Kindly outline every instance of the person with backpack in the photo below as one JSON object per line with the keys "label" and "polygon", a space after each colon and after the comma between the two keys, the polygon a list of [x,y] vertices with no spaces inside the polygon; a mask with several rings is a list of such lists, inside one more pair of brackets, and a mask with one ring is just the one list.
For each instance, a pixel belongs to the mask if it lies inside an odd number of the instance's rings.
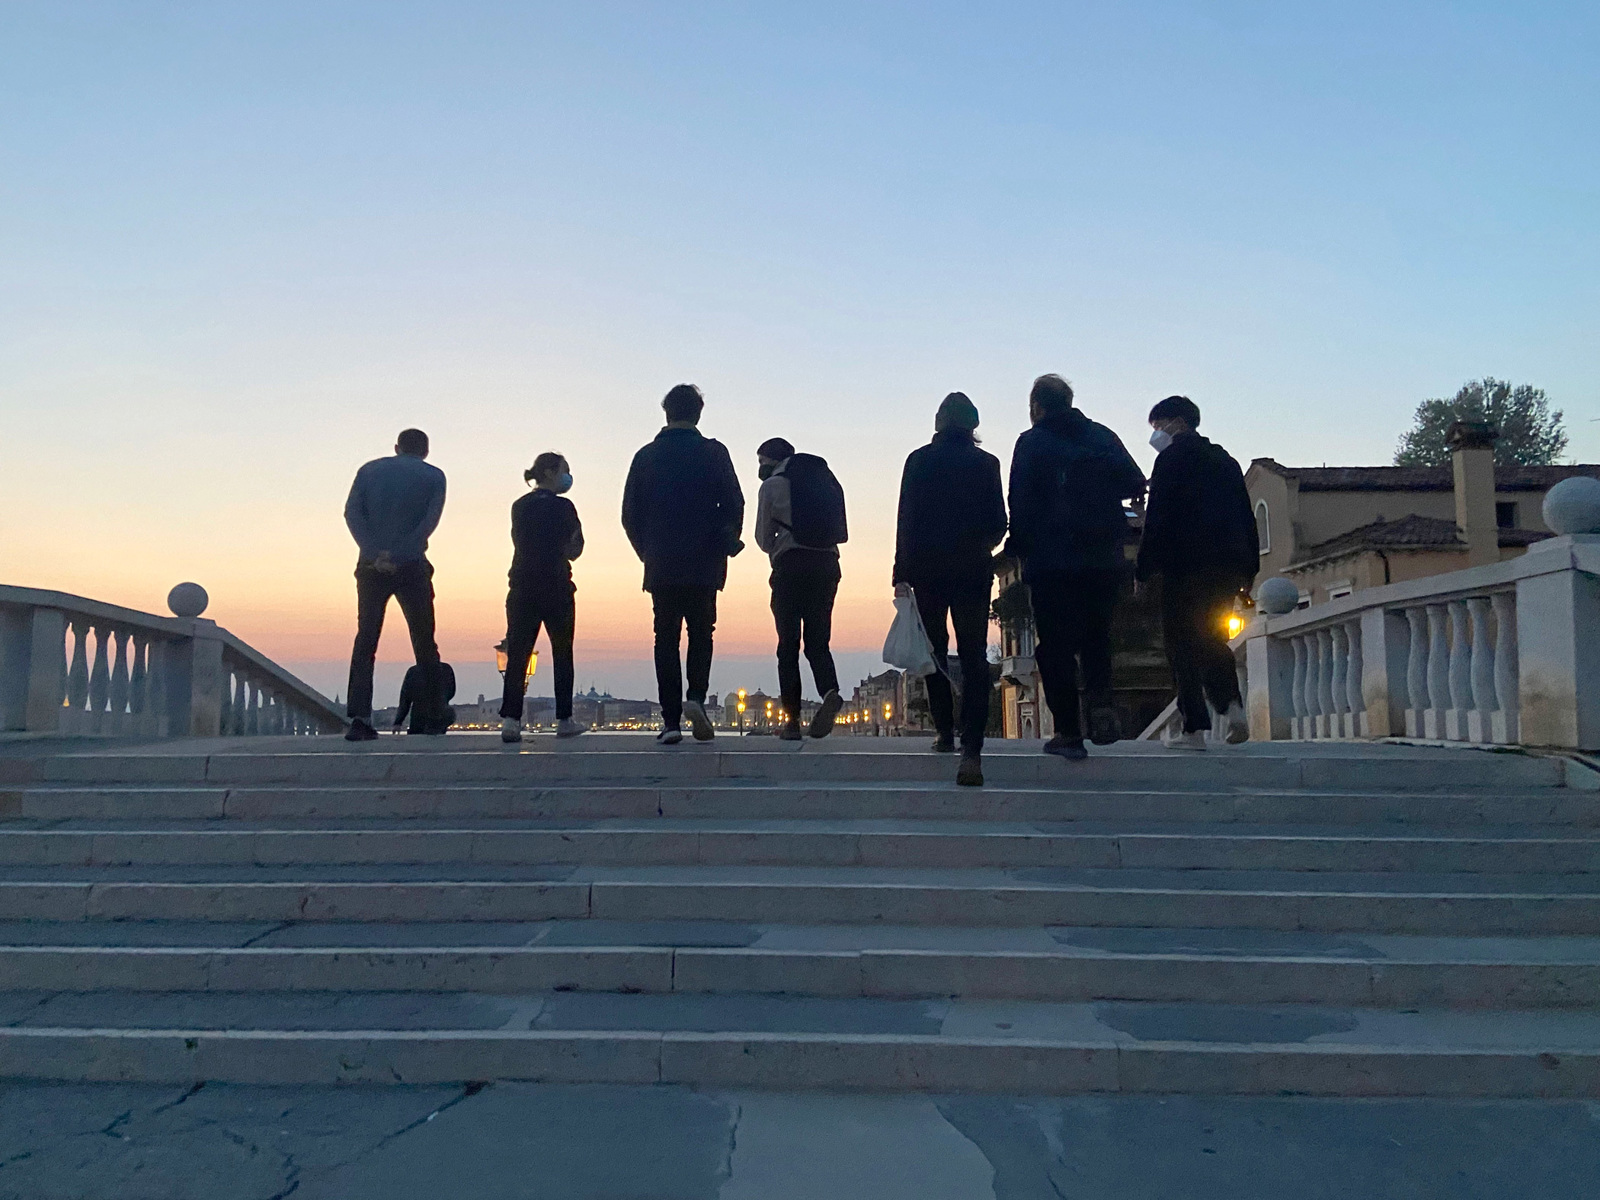
{"label": "person with backpack", "polygon": [[1122,501],[1144,496],[1146,479],[1116,435],[1075,408],[1072,386],[1057,374],[1036,378],[1030,393],[1031,428],[1020,435],[1014,448],[1010,476],[1011,535],[1005,552],[1020,560],[1031,598],[1036,630],[1036,660],[1056,731],[1043,750],[1075,761],[1086,757],[1079,697],[1079,663],[1081,659],[1091,741],[1102,746],[1120,739],[1119,721],[1112,703],[1111,627],[1117,596],[1124,577],[1124,546],[1129,528]]}
{"label": "person with backpack", "polygon": [[440,657],[435,638],[433,568],[426,556],[428,540],[440,521],[447,491],[444,473],[426,462],[430,442],[423,431],[409,428],[398,435],[394,455],[366,462],[357,472],[344,511],[347,526],[359,549],[355,573],[358,605],[358,627],[353,646],[347,693],[350,724],[345,736],[350,741],[374,740],[379,736],[371,723],[374,664],[389,599],[397,600],[407,624],[420,677],[417,692],[417,732],[433,735],[443,734],[449,727],[440,676]]}
{"label": "person with backpack", "polygon": [[800,453],[784,438],[771,438],[757,449],[760,480],[754,535],[758,547],[770,556],[771,606],[777,628],[777,662],[781,701],[786,718],[779,738],[798,742],[803,736],[800,720],[802,685],[799,663],[802,640],[821,703],[806,732],[815,739],[829,735],[843,703],[830,646],[832,612],[841,575],[838,546],[848,539],[844,491],[823,457]]}
{"label": "person with backpack", "polygon": [[1203,752],[1212,725],[1207,700],[1224,716],[1226,741],[1236,745],[1249,737],[1233,652],[1228,645],[1226,622],[1236,596],[1250,587],[1259,568],[1259,544],[1253,511],[1239,464],[1225,450],[1197,432],[1201,411],[1191,399],[1176,394],[1160,401],[1149,411],[1150,443],[1157,451],[1135,577],[1142,582],[1160,574],[1163,641],[1175,682],[1182,730],[1163,739],[1169,748]]}
{"label": "person with backpack", "polygon": [[978,409],[964,393],[950,392],[937,409],[932,442],[912,452],[905,463],[899,499],[893,580],[897,596],[913,592],[938,670],[926,678],[929,709],[936,730],[933,751],[954,752],[957,727],[951,681],[943,668],[948,661],[949,629],[953,624],[962,679],[958,784],[976,786],[983,784],[981,757],[990,705],[988,633],[994,573],[993,550],[1006,535],[1007,521],[998,459],[977,446]]}
{"label": "person with backpack", "polygon": [[[697,428],[704,402],[698,387],[682,383],[671,388],[662,402],[667,426],[634,455],[624,489],[621,524],[644,567],[644,589],[651,593],[654,613],[654,655],[663,725],[656,742],[665,746],[682,742],[681,721],[687,715],[695,741],[710,741],[715,733],[704,706],[709,687],[718,592],[725,586],[728,559],[741,552],[744,499],[728,452],[721,442],[704,437]],[[687,660],[680,665],[679,644],[685,625],[688,632]],[[687,695],[684,686],[684,666],[687,670]]]}
{"label": "person with backpack", "polygon": [[[429,732],[424,714],[430,706],[419,702],[425,682],[423,669],[413,664],[404,675],[392,727],[397,730],[409,720],[408,734],[425,734]],[[438,700],[443,706],[440,719],[447,727],[455,723],[456,711],[450,703],[457,689],[457,681],[451,664],[441,662],[436,676],[438,683]]]}
{"label": "person with backpack", "polygon": [[564,496],[574,483],[567,459],[555,451],[540,454],[523,476],[535,487],[512,503],[511,531],[514,548],[507,599],[506,667],[501,709],[503,742],[514,743],[521,741],[527,670],[541,626],[546,630],[552,653],[558,737],[573,737],[586,732],[587,727],[572,718],[574,671],[575,588],[570,563],[581,555],[585,541],[575,505]]}

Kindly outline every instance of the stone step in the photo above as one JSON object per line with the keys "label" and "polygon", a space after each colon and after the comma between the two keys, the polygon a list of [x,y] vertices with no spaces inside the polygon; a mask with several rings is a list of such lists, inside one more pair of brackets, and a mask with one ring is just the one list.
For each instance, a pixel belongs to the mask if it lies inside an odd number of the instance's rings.
{"label": "stone step", "polygon": [[233,929],[206,923],[49,923],[0,925],[0,991],[429,991],[507,993],[536,991],[758,993],[851,997],[953,997],[1066,1001],[1110,999],[1228,1003],[1324,1003],[1394,1007],[1600,1008],[1600,938],[1438,938],[1180,929],[829,927],[555,921],[423,926],[293,923]]}
{"label": "stone step", "polygon": [[[358,747],[331,739],[305,739],[285,752],[248,748],[216,753],[189,753],[168,749],[0,758],[0,783],[93,782],[196,785],[497,783],[529,785],[578,780],[709,782],[731,779],[846,782],[951,782],[955,768],[950,756],[930,754],[923,740],[904,750],[849,746],[847,742],[791,747],[777,743],[751,747],[749,740],[670,748],[594,749],[582,745],[502,746],[491,739],[467,735],[424,746],[388,739]],[[984,759],[990,784],[1078,789],[1145,787],[1188,788],[1221,787],[1403,790],[1540,788],[1561,787],[1567,780],[1566,761],[1555,757],[1358,744],[1343,746],[1285,743],[1241,747],[1200,755],[1175,755],[1152,743],[1121,743],[1075,764],[1039,752],[1023,753],[999,743]]]}
{"label": "stone step", "polygon": [[1170,871],[1142,868],[897,869],[872,867],[676,866],[525,866],[472,864],[105,867],[9,867],[0,886],[0,920],[137,919],[431,921],[578,918],[863,924],[1232,927],[1437,934],[1584,934],[1600,932],[1600,877],[1583,874],[1528,875],[1249,871]]}
{"label": "stone step", "polygon": [[1576,1097],[1600,1099],[1600,1013],[1573,1011],[1394,1012],[1356,1007],[813,998],[745,995],[362,993],[0,993],[0,1076],[31,1079],[270,1083],[420,1083],[507,1079],[797,1089],[852,1089],[1061,1094],[1088,1092]]}
{"label": "stone step", "polygon": [[924,820],[727,820],[663,818],[593,820],[343,823],[185,822],[62,822],[26,828],[0,825],[0,865],[35,865],[548,863],[601,865],[742,864],[917,867],[1138,866],[1175,869],[1241,869],[1531,873],[1600,871],[1600,831],[1531,826],[1419,828],[1272,826],[1131,826],[1125,823],[975,822]]}
{"label": "stone step", "polygon": [[33,785],[0,792],[0,819],[35,821],[84,820],[220,820],[276,821],[329,820],[643,819],[657,816],[682,819],[930,819],[976,821],[1058,821],[1360,825],[1552,825],[1600,830],[1600,794],[1562,788],[1393,792],[1378,791],[1230,790],[1011,787],[957,788],[953,783],[807,784],[782,781],[758,784],[745,780],[690,786],[607,783],[584,785],[330,785],[244,786]]}

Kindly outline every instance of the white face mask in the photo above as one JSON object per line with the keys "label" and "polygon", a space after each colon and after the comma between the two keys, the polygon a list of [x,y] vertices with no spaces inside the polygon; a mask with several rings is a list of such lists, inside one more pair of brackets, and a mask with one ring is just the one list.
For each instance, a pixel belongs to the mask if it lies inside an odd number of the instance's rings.
{"label": "white face mask", "polygon": [[1149,444],[1159,453],[1164,452],[1173,442],[1173,436],[1164,430],[1156,429],[1149,438]]}

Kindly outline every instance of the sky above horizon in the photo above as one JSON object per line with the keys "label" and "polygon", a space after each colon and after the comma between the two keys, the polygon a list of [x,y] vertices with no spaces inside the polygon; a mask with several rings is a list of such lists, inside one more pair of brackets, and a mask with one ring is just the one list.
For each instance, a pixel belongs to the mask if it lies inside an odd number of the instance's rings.
{"label": "sky above horizon", "polygon": [[[1236,454],[1298,464],[1387,462],[1417,403],[1487,374],[1540,385],[1567,415],[1572,459],[1600,461],[1600,9],[1591,3],[1120,4],[499,4],[457,3],[9,4],[0,16],[0,578],[161,612],[171,584],[194,578],[212,593],[211,617],[333,692],[354,630],[353,550],[340,515],[352,473],[410,424],[427,429],[451,493],[434,545],[442,650],[452,662],[482,663],[502,633],[509,508],[533,455],[554,447],[570,457],[590,548],[579,562],[579,680],[640,695],[648,678],[648,603],[616,515],[629,456],[659,428],[659,397],[681,379],[705,389],[705,431],[729,445],[753,505],[756,444],[778,434],[831,460],[852,503],[835,644],[869,667],[887,627],[895,497],[903,456],[927,438],[938,399],[959,388],[979,404],[986,446],[1007,462],[1034,375],[1059,370],[1148,468],[1144,412],[1172,391],[1201,404],[1205,431]],[[752,547],[732,565],[718,644],[756,685],[772,644],[764,560]],[[397,661],[408,649],[395,612],[381,654]]]}

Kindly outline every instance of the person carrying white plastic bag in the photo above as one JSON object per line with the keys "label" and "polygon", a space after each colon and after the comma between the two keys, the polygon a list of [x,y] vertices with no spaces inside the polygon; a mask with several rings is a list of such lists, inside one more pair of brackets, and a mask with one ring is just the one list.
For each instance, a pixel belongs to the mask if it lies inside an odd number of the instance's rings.
{"label": "person carrying white plastic bag", "polygon": [[894,601],[896,613],[884,645],[882,656],[884,663],[904,670],[908,675],[919,677],[931,675],[938,671],[939,665],[935,658],[912,591],[908,588],[905,595],[896,595]]}

